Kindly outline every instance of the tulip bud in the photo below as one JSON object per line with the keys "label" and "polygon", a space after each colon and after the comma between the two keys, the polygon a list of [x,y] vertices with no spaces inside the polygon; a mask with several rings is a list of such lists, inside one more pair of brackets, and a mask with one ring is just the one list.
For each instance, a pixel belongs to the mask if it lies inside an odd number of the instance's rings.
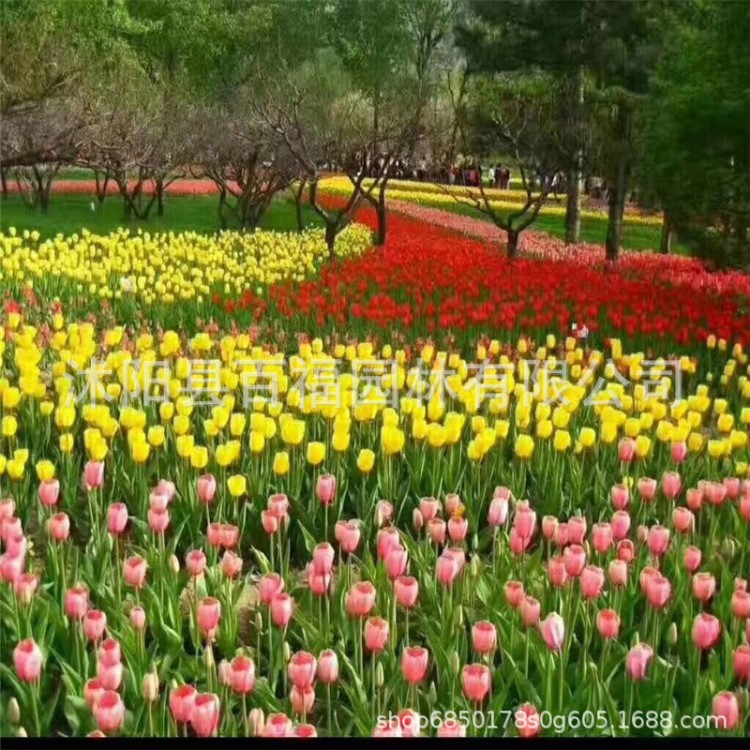
{"label": "tulip bud", "polygon": [[459,604],[456,608],[455,611],[454,619],[456,627],[462,627],[463,622],[464,614],[463,606]]}
{"label": "tulip bud", "polygon": [[179,560],[175,554],[170,556],[169,564],[170,570],[175,574],[179,573],[180,569],[180,565]]}
{"label": "tulip bud", "polygon": [[173,678],[170,683],[170,691],[177,689],[179,686],[179,684],[175,677]]}
{"label": "tulip bud", "polygon": [[479,545],[478,535],[474,534],[472,537],[471,547],[472,551],[476,551],[478,549]]}
{"label": "tulip bud", "polygon": [[257,612],[255,618],[255,626],[256,630],[258,633],[262,632],[263,628],[263,620],[262,616],[260,612]]}
{"label": "tulip bud", "polygon": [[430,706],[434,706],[437,701],[437,692],[435,682],[431,681],[429,689],[428,697],[428,701]]}
{"label": "tulip bud", "polygon": [[636,631],[633,635],[631,642],[632,646],[635,646],[640,643],[640,637],[638,632]]}
{"label": "tulip bud", "polygon": [[285,642],[283,646],[283,662],[284,664],[288,663],[291,657],[291,649],[289,643]]}
{"label": "tulip bud", "polygon": [[730,537],[727,537],[723,540],[720,548],[722,557],[724,557],[727,561],[731,561],[735,557],[736,551],[736,544],[734,539]]}
{"label": "tulip bud", "polygon": [[455,651],[451,653],[450,660],[450,668],[451,672],[454,676],[458,675],[461,669],[461,665],[460,660],[458,653]]}
{"label": "tulip bud", "polygon": [[253,736],[259,736],[262,734],[265,724],[265,719],[263,711],[259,708],[252,708],[248,715],[248,721],[250,732]]}
{"label": "tulip bud", "polygon": [[209,644],[205,650],[204,656],[205,658],[205,664],[207,669],[211,669],[215,666],[215,662],[213,652],[213,650]]}
{"label": "tulip bud", "polygon": [[231,685],[231,665],[227,659],[222,659],[218,666],[218,671],[219,681],[222,685],[227,686]]}
{"label": "tulip bud", "polygon": [[13,725],[20,723],[20,708],[17,700],[15,697],[11,697],[8,703],[7,710],[7,717],[10,724]]}
{"label": "tulip bud", "polygon": [[16,732],[15,736],[21,738],[25,738],[28,736],[26,731],[23,727],[19,727]]}
{"label": "tulip bud", "polygon": [[669,627],[666,634],[665,639],[668,646],[672,647],[677,643],[678,635],[677,624],[674,622],[672,622]]}
{"label": "tulip bud", "polygon": [[142,688],[144,699],[148,702],[153,702],[157,700],[159,692],[158,687],[159,680],[157,674],[154,672],[149,672],[144,676]]}
{"label": "tulip bud", "polygon": [[375,676],[376,680],[376,687],[381,688],[384,684],[385,680],[384,669],[381,661],[378,661],[376,667],[376,672]]}
{"label": "tulip bud", "polygon": [[470,571],[471,577],[475,578],[479,576],[480,572],[480,561],[478,555],[474,555],[471,560],[470,567]]}

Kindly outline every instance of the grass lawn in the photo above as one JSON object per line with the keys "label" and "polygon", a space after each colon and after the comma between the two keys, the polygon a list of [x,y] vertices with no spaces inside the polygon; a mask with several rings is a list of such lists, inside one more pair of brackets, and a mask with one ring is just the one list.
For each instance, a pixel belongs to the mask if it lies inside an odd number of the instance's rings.
{"label": "grass lawn", "polygon": [[[623,247],[640,250],[658,250],[660,245],[661,228],[642,225],[624,223],[621,243]],[[604,244],[606,238],[607,224],[606,218],[599,219],[581,218],[581,242]],[[545,232],[555,237],[564,238],[565,234],[565,228],[564,217],[540,215],[530,228],[539,231]],[[455,204],[440,205],[441,209],[472,217],[490,221],[488,216],[470,206]],[[684,255],[689,255],[689,247],[674,242],[672,251]]]}
{"label": "grass lawn", "polygon": [[[58,233],[67,235],[85,228],[95,233],[106,234],[122,226],[127,226],[134,230],[141,228],[151,231],[183,231],[190,230],[206,233],[213,233],[219,229],[218,208],[218,196],[166,196],[164,216],[158,217],[154,209],[147,220],[130,219],[127,223],[124,218],[123,203],[119,196],[108,196],[102,209],[91,210],[92,197],[86,195],[57,193],[52,195],[48,212],[32,211],[24,205],[20,196],[12,194],[0,202],[0,228],[5,231],[9,228],[37,230],[44,236],[53,236]],[[262,228],[284,231],[296,230],[295,206],[291,201],[281,198],[272,203],[262,222]],[[304,215],[307,226],[316,226],[320,224],[319,218],[310,207],[304,206]]]}

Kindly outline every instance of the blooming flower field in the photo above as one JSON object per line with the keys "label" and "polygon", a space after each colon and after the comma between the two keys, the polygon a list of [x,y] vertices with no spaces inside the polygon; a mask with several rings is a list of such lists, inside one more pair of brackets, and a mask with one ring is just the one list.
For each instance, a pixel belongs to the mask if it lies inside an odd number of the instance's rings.
{"label": "blooming flower field", "polygon": [[[713,275],[695,261],[628,254],[611,270],[583,249],[564,259],[553,244],[511,264],[492,245],[403,217],[392,215],[387,246],[368,251],[366,226],[352,226],[329,262],[319,232],[296,235],[87,235],[65,238],[3,237],[0,404],[0,619],[1,734],[226,736],[411,735],[631,736],[746,735],[750,673],[750,557],[747,553],[750,516],[749,278],[736,274]],[[372,226],[372,212],[362,211],[357,220]]]}

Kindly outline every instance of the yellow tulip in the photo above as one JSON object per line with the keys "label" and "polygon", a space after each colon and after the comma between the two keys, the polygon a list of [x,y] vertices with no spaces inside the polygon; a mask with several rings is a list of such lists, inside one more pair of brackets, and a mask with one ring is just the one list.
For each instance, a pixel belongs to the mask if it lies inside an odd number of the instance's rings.
{"label": "yellow tulip", "polygon": [[283,450],[275,454],[273,464],[273,472],[278,476],[284,476],[289,472],[290,464],[289,454]]}
{"label": "yellow tulip", "polygon": [[357,459],[357,466],[360,472],[367,474],[373,469],[375,460],[375,453],[369,449],[361,449]]}
{"label": "yellow tulip", "polygon": [[241,475],[232,475],[227,480],[227,487],[231,496],[236,498],[245,494],[247,486],[247,481],[245,476]]}
{"label": "yellow tulip", "polygon": [[37,462],[36,467],[37,476],[40,482],[44,482],[52,480],[55,475],[55,466],[50,460],[42,460]]}
{"label": "yellow tulip", "polygon": [[306,455],[308,463],[314,466],[317,466],[322,463],[326,455],[326,448],[324,443],[314,441],[309,443],[308,442]]}
{"label": "yellow tulip", "polygon": [[534,440],[530,435],[522,434],[516,438],[515,449],[515,454],[520,458],[524,460],[530,459],[534,450]]}

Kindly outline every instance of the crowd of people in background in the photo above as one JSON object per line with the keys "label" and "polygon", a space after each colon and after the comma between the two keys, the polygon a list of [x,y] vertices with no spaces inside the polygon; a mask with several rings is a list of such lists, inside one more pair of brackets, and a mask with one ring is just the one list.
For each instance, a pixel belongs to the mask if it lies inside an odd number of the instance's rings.
{"label": "crowd of people in background", "polygon": [[[389,165],[388,169],[391,178],[395,179],[472,187],[477,187],[481,185],[499,190],[511,190],[514,175],[510,165],[500,162],[493,166],[482,166],[477,160],[470,158],[455,160],[432,161],[422,158],[414,162],[405,158],[399,158]],[[539,167],[526,173],[526,180],[531,190],[544,189],[553,194],[566,192],[566,175],[560,171],[546,171]],[[606,182],[600,177],[588,175],[585,179],[584,193],[597,200],[606,200],[608,193]],[[370,161],[367,168],[367,177],[380,177],[388,161],[384,155]],[[338,171],[339,165],[330,163],[323,166],[330,171]],[[521,177],[516,177],[516,188],[521,188]]]}

